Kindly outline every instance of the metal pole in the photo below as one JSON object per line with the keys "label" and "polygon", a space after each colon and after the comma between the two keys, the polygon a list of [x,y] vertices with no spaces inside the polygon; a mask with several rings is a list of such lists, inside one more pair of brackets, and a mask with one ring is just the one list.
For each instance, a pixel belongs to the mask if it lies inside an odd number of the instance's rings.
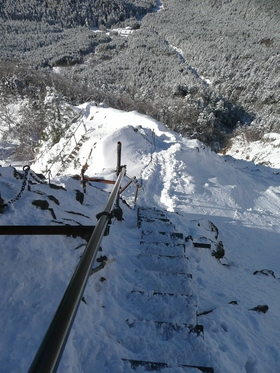
{"label": "metal pole", "polygon": [[121,182],[125,173],[125,167],[123,167],[117,179],[103,212],[99,213],[99,219],[77,267],[68,286],[57,310],[34,359],[28,372],[31,373],[55,373],[57,369],[66,343],[87,282],[90,273],[102,239],[105,233],[109,221],[111,217],[111,211],[118,195]]}
{"label": "metal pole", "polygon": [[137,183],[136,187],[134,201],[135,204],[137,199],[139,187]]}
{"label": "metal pole", "polygon": [[76,225],[69,225],[49,226],[43,225],[39,226],[35,226],[13,225],[8,226],[0,225],[0,235],[67,235],[78,236],[91,235],[94,229],[94,226]]}
{"label": "metal pole", "polygon": [[86,195],[86,184],[85,173],[88,167],[87,168],[87,164],[83,166],[81,170],[81,182],[83,189],[83,191]]}
{"label": "metal pole", "polygon": [[[117,166],[116,170],[117,176],[119,175],[121,168],[121,145],[122,145],[120,141],[117,144]],[[119,193],[117,196],[116,203],[116,207],[119,208]]]}
{"label": "metal pole", "polygon": [[121,168],[121,145],[122,145],[120,141],[117,144],[117,168],[116,170],[117,176],[119,175]]}
{"label": "metal pole", "polygon": [[129,186],[130,186],[133,181],[132,180],[128,182],[125,186],[120,189],[119,194],[122,194],[128,187]]}

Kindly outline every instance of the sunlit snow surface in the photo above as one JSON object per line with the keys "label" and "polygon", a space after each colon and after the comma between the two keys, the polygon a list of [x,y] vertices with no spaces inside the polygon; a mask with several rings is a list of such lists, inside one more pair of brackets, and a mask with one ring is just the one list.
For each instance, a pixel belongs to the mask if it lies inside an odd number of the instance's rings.
{"label": "sunlit snow surface", "polygon": [[[127,176],[123,182],[123,186],[135,176],[141,187],[134,207],[135,183],[129,186],[122,196],[130,207],[123,203],[124,222],[112,221],[110,236],[103,238],[101,255],[116,259],[90,278],[84,295],[86,302],[81,304],[59,367],[59,372],[98,372],[105,373],[131,372],[130,366],[124,367],[122,358],[153,360],[154,355],[175,365],[171,372],[185,372],[182,368],[175,368],[177,363],[195,363],[214,367],[216,373],[275,373],[279,370],[280,352],[280,290],[280,251],[279,236],[280,206],[279,165],[273,168],[257,165],[252,162],[217,155],[197,140],[190,140],[170,131],[153,119],[135,112],[124,112],[88,103],[79,107],[84,123],[77,131],[75,141],[64,139],[52,148],[45,144],[31,169],[39,173],[51,167],[52,183],[62,186],[68,191],[51,189],[48,185],[36,183],[1,215],[1,225],[19,225],[96,224],[96,214],[103,209],[112,186],[93,182],[87,188],[83,204],[76,201],[76,190],[82,191],[79,181],[73,179],[71,175],[80,174],[81,165],[88,164],[86,176],[115,179],[117,141],[122,143],[122,164],[127,166]],[[137,207],[155,207],[163,211],[183,236],[208,234],[206,227],[209,220],[217,226],[225,251],[224,266],[212,256],[210,250],[187,247],[188,269],[193,275],[192,290],[197,300],[198,313],[214,310],[198,318],[198,322],[204,325],[204,337],[193,335],[185,351],[173,344],[162,344],[150,333],[139,339],[134,328],[129,328],[126,321],[136,319],[127,295],[140,286],[136,263],[141,232],[137,227]],[[39,236],[1,236],[0,367],[1,372],[23,372],[27,371],[81,255],[85,242],[82,238]],[[23,180],[15,178],[11,167],[1,167],[1,196],[6,202],[18,194]],[[60,159],[55,160],[58,152],[63,156],[70,154],[83,135],[85,137],[74,160],[62,170]],[[34,199],[46,199],[55,214],[55,220],[50,210],[41,210],[32,205]],[[267,305],[269,309],[266,314],[250,310],[259,305]],[[144,284],[149,289],[153,288],[147,277]],[[49,196],[54,196],[60,203],[56,203]],[[135,372],[144,372],[140,366]],[[180,321],[181,313],[174,318]],[[68,134],[76,129],[74,124]],[[265,269],[264,273],[252,274]]]}

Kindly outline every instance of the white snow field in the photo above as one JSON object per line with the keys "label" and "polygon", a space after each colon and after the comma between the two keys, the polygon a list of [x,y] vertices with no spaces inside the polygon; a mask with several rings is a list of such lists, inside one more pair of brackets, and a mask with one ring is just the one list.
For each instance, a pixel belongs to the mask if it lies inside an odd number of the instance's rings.
{"label": "white snow field", "polygon": [[[109,236],[104,236],[97,259],[107,258],[110,263],[90,277],[58,369],[59,373],[101,373],[144,372],[152,367],[149,362],[163,363],[154,366],[162,372],[196,372],[203,371],[188,366],[212,367],[215,373],[278,373],[280,364],[280,224],[280,172],[279,158],[274,157],[274,168],[255,164],[251,161],[217,155],[197,140],[190,140],[170,131],[153,119],[135,112],[124,112],[87,102],[76,109],[81,112],[83,123],[76,132],[76,141],[71,134],[76,128],[74,123],[64,138],[52,148],[47,142],[41,149],[28,175],[29,188],[1,214],[1,225],[96,225],[96,213],[102,212],[113,185],[92,182],[88,183],[82,205],[76,198],[78,191],[83,192],[79,181],[71,176],[80,174],[82,165],[88,163],[87,176],[108,179],[115,179],[117,141],[122,143],[121,165],[126,165],[127,171],[122,187],[135,176],[140,186],[136,203],[134,202],[136,186],[134,181],[122,194],[123,221],[112,220]],[[0,373],[27,372],[84,249],[86,241],[80,237],[55,236],[1,235]],[[8,167],[8,160],[0,169],[0,192],[5,203],[14,198],[21,189],[24,173],[20,167]],[[51,183],[64,188],[56,189],[46,181],[42,183],[35,174],[51,168]],[[35,206],[34,201],[45,200],[45,209]],[[272,160],[275,148],[271,147],[270,157]],[[213,255],[224,250],[218,258]]]}

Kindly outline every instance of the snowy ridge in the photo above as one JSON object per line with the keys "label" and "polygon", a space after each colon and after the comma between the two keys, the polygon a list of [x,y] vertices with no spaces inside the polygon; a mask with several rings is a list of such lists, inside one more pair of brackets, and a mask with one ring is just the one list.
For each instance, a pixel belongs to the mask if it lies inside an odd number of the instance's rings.
{"label": "snowy ridge", "polygon": [[[126,184],[134,175],[141,186],[134,206],[135,184],[131,184],[122,195],[123,222],[113,220],[109,236],[104,237],[96,266],[106,257],[109,263],[90,278],[59,367],[59,372],[88,373],[95,371],[104,373],[121,372],[144,372],[147,366],[139,364],[133,367],[129,361],[156,361],[169,364],[162,367],[161,372],[189,372],[183,365],[199,365],[214,368],[215,373],[276,373],[280,358],[279,339],[280,303],[279,290],[279,244],[280,194],[278,170],[229,157],[221,157],[196,140],[189,140],[166,129],[161,123],[135,112],[124,112],[88,103],[79,107],[87,130],[86,137],[72,162],[67,163],[61,175],[51,179],[52,186],[45,180],[40,182],[34,172],[41,173],[54,161],[54,169],[61,170],[61,160],[55,161],[56,151],[63,148],[63,140],[50,150],[47,143],[33,165],[29,180],[29,189],[1,215],[1,225],[95,225],[97,213],[103,210],[111,185],[89,182],[81,204],[79,197],[82,190],[79,180],[73,178],[87,162],[87,175],[107,179],[115,179],[116,155],[116,143],[122,141],[122,163],[127,166]],[[2,334],[0,345],[0,360],[1,372],[23,372],[27,371],[82,253],[86,242],[82,237],[10,236],[0,235],[2,254],[0,277],[1,284],[0,323]],[[23,170],[3,166],[0,170],[1,196],[5,202],[17,195],[22,185]],[[158,222],[150,216],[149,221],[139,225],[138,209],[154,208],[162,214],[163,221]],[[182,234],[175,245],[171,245],[160,232],[175,232]],[[189,333],[189,324],[203,326],[203,333]],[[193,311],[185,312],[187,299],[195,300]],[[154,302],[164,302],[164,312],[159,314]],[[177,332],[169,328],[170,324],[179,326]],[[156,293],[167,294],[162,301]],[[179,295],[172,299],[175,290]],[[45,201],[42,205],[33,201]]]}

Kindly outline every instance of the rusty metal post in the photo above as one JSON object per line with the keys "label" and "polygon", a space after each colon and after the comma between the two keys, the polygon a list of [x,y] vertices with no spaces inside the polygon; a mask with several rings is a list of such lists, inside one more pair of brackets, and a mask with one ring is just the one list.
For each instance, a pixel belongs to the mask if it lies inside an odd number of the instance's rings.
{"label": "rusty metal post", "polygon": [[119,194],[122,194],[128,187],[129,186],[130,186],[133,181],[132,180],[128,182],[125,186],[120,189]]}

